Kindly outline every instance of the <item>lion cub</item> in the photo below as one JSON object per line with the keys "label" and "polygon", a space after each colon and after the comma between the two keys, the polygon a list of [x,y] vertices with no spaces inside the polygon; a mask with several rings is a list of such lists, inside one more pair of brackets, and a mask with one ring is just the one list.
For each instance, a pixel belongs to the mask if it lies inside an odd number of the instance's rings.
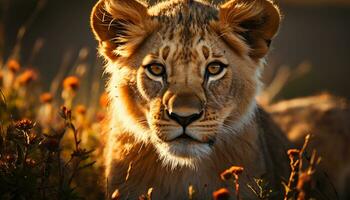
{"label": "lion cub", "polygon": [[[91,26],[99,45],[99,51],[106,61],[105,71],[110,77],[107,87],[110,100],[109,130],[105,152],[105,161],[108,199],[117,188],[124,199],[135,199],[152,187],[154,199],[188,199],[187,191],[190,184],[194,187],[197,199],[210,199],[213,191],[223,187],[232,188],[231,183],[220,181],[219,173],[232,165],[244,166],[244,172],[240,177],[242,199],[253,199],[257,198],[247,186],[255,178],[265,177],[269,181],[272,191],[281,191],[281,180],[287,179],[289,172],[288,159],[286,154],[289,144],[284,136],[273,124],[265,113],[257,107],[255,99],[259,92],[261,84],[259,79],[270,44],[278,29],[280,21],[280,11],[271,0],[230,0],[220,6],[216,6],[202,0],[175,0],[165,1],[152,6],[137,0],[100,0],[93,9],[91,17]],[[281,198],[281,193],[275,197]]]}

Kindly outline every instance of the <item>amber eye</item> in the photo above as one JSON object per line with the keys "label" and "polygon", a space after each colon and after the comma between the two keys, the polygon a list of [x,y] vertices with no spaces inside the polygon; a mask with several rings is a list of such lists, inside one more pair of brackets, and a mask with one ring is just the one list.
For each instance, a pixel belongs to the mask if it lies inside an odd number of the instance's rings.
{"label": "amber eye", "polygon": [[211,76],[214,76],[219,74],[224,71],[224,70],[227,66],[227,65],[220,62],[213,62],[209,64],[206,69],[206,73]]}
{"label": "amber eye", "polygon": [[148,71],[149,72],[153,75],[156,76],[163,76],[165,72],[165,68],[162,64],[154,63],[155,64],[150,64],[146,66],[146,68]]}

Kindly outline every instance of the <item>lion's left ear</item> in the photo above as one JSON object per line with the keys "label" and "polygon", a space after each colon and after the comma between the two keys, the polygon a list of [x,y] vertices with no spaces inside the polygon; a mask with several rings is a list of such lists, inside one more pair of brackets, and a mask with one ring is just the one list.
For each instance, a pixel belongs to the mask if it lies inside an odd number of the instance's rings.
{"label": "lion's left ear", "polygon": [[243,37],[251,49],[249,53],[250,57],[254,59],[259,59],[263,57],[267,54],[272,38],[274,37],[278,30],[281,18],[280,12],[277,6],[270,0],[230,0],[224,4],[220,6],[219,13],[219,22],[221,29],[226,29],[223,36],[229,32],[238,34]]}
{"label": "lion's left ear", "polygon": [[99,41],[100,45],[99,51],[106,57],[112,60],[116,59],[119,57],[127,57],[131,55],[145,39],[149,35],[152,33],[156,26],[155,22],[151,20],[151,17],[148,13],[147,5],[141,1],[135,0],[99,0],[99,2],[95,5],[91,14],[91,27],[96,39]]}

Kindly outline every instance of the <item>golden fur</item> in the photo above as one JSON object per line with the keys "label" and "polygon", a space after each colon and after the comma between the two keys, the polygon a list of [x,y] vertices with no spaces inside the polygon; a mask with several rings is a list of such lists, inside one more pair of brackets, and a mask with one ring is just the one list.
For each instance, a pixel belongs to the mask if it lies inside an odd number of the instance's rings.
{"label": "golden fur", "polygon": [[[255,178],[267,177],[273,189],[278,192],[281,188],[281,178],[288,176],[288,163],[285,152],[289,145],[287,141],[264,112],[257,109],[255,98],[259,91],[261,83],[259,77],[263,67],[264,59],[271,41],[278,29],[280,16],[277,6],[268,0],[231,0],[218,7],[205,1],[195,0],[170,0],[151,6],[136,0],[100,0],[94,8],[91,17],[92,29],[99,43],[99,51],[106,60],[106,72],[110,77],[107,88],[110,99],[110,109],[108,137],[105,149],[105,160],[108,198],[117,188],[124,198],[135,199],[150,187],[154,188],[154,199],[186,199],[189,184],[193,185],[198,199],[209,199],[213,191],[221,187],[232,188],[229,184],[220,180],[219,175],[222,171],[232,165],[244,166],[245,170],[241,177],[241,196],[246,199],[255,199],[254,195],[247,186]],[[209,66],[212,71],[218,74],[209,73]]]}

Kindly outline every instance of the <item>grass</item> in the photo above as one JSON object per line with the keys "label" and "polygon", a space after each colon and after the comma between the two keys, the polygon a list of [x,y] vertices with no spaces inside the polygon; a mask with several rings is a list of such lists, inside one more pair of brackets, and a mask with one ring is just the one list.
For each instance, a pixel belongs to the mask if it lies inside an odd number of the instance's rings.
{"label": "grass", "polygon": [[84,194],[89,194],[89,199],[103,199],[102,187],[96,187],[100,177],[101,167],[96,161],[96,156],[101,153],[95,149],[100,146],[98,136],[101,128],[99,122],[103,113],[90,120],[87,116],[87,109],[81,105],[73,105],[74,99],[79,86],[79,80],[72,76],[65,79],[62,94],[65,106],[55,108],[55,101],[52,94],[31,95],[36,94],[39,86],[35,85],[36,73],[21,68],[17,61],[11,59],[0,72],[5,75],[1,79],[0,126],[0,199],[84,199]]}

